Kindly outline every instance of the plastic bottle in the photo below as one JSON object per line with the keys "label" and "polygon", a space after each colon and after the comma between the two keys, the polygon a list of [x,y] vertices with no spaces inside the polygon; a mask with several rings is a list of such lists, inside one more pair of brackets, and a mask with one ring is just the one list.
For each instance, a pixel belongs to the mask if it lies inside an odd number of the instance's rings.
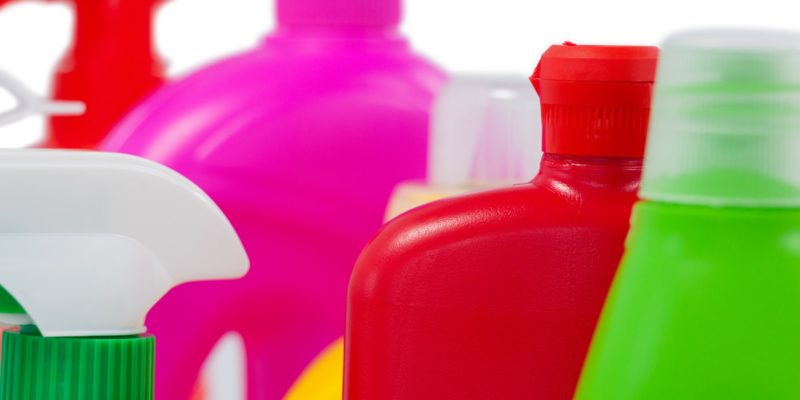
{"label": "plastic bottle", "polygon": [[625,255],[602,315],[576,397],[580,399],[800,399],[800,343],[796,340],[800,331],[800,283],[798,242],[800,225],[800,34],[750,31],[695,31],[674,35],[665,41],[656,85],[640,201],[635,208]]}
{"label": "plastic bottle", "polygon": [[[428,180],[405,182],[398,185],[389,201],[386,220],[418,206],[440,199],[526,181],[535,176],[541,154],[539,107],[538,99],[526,78],[513,76],[466,75],[452,76],[437,96],[433,106],[429,147]],[[341,400],[343,365],[343,340],[339,339],[315,359],[292,387],[285,400]]]}
{"label": "plastic bottle", "polygon": [[345,356],[345,399],[514,399],[525,398],[564,399],[572,395],[600,308],[622,252],[630,212],[638,188],[657,49],[652,47],[582,46],[553,46],[545,53],[532,79],[541,99],[544,155],[539,174],[528,184],[435,202],[408,212],[387,224],[362,252],[355,267],[349,288]]}
{"label": "plastic bottle", "polygon": [[[149,314],[148,325],[164,345],[158,356],[159,398],[181,400],[188,397],[206,353],[225,332],[235,331],[242,335],[246,349],[248,398],[275,399],[283,395],[305,366],[324,348],[343,334],[347,283],[358,252],[381,224],[388,198],[396,183],[424,177],[430,105],[445,76],[441,71],[413,53],[397,29],[400,19],[400,0],[278,0],[277,5],[278,27],[259,48],[220,62],[162,88],[117,126],[102,148],[145,156],[172,167],[199,185],[219,204],[240,234],[254,265],[247,278],[233,282],[186,285],[171,292]],[[213,305],[197,308],[196,301],[210,297],[217,300]],[[188,330],[194,332],[191,341],[176,332]]]}
{"label": "plastic bottle", "polygon": [[[172,287],[189,281],[241,277],[248,269],[248,258],[230,223],[212,201],[188,180],[157,164],[128,156],[90,152],[32,151],[4,151],[0,160],[0,181],[5,190],[0,202],[0,319],[3,324],[22,325],[18,331],[4,333],[0,386],[0,399],[75,400],[152,400],[155,338],[145,333],[144,318],[150,307]],[[191,331],[180,331],[189,338]]]}
{"label": "plastic bottle", "polygon": [[[165,70],[164,64],[154,50],[152,35],[152,24],[155,8],[164,0],[65,0],[73,5],[75,12],[75,26],[73,43],[59,64],[54,79],[52,99],[80,101],[87,105],[86,113],[79,117],[67,117],[53,116],[49,121],[49,131],[42,145],[47,147],[92,149],[96,147],[120,119],[140,100],[163,82]],[[0,0],[0,7],[6,4],[22,0]],[[39,0],[53,2],[60,0]]]}

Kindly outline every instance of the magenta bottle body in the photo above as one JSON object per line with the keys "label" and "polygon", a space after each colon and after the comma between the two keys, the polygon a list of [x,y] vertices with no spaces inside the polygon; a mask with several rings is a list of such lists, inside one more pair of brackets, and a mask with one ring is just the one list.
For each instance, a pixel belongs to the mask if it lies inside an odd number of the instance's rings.
{"label": "magenta bottle body", "polygon": [[166,164],[195,182],[219,204],[240,235],[253,263],[249,275],[239,281],[186,284],[175,289],[154,307],[147,318],[148,330],[158,337],[156,399],[188,399],[206,355],[222,334],[234,330],[242,335],[246,347],[248,399],[279,399],[310,360],[344,331],[346,289],[352,267],[359,252],[380,225],[392,187],[403,180],[424,178],[429,110],[434,94],[446,78],[439,69],[412,53],[406,42],[390,29],[281,29],[256,49],[211,66],[161,89],[122,121],[104,144],[103,149],[139,155]]}

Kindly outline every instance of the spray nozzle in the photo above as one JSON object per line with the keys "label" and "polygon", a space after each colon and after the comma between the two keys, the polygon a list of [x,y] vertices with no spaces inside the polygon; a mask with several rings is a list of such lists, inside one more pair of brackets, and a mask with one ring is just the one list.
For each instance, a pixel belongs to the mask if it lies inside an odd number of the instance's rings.
{"label": "spray nozzle", "polygon": [[50,116],[61,115],[65,116],[70,115],[82,115],[85,111],[85,107],[84,103],[77,101],[57,101],[44,98],[35,94],[19,81],[6,72],[0,71],[0,87],[4,88],[13,96],[16,101],[16,106],[7,111],[0,112],[0,126],[11,124],[32,115],[39,114]]}
{"label": "spray nozzle", "polygon": [[[163,166],[131,156],[105,153],[38,150],[0,150],[0,181],[5,190],[0,199],[0,285],[6,292],[1,294],[0,320],[10,324],[34,323],[44,336],[113,336],[137,334],[144,331],[144,319],[151,306],[171,288],[184,282],[241,277],[248,270],[248,260],[242,245],[229,222],[212,200],[188,180]],[[18,311],[8,302],[20,304]]]}

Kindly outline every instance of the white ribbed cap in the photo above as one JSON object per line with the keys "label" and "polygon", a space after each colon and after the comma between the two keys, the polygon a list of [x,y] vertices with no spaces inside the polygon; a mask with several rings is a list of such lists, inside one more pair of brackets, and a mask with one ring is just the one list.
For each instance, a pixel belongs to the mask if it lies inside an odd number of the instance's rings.
{"label": "white ribbed cap", "polygon": [[694,204],[777,207],[800,206],[800,34],[787,32],[714,30],[710,31],[691,31],[671,36],[663,45],[659,63],[646,154],[641,195],[645,199]]}
{"label": "white ribbed cap", "polygon": [[454,76],[437,97],[433,110],[429,159],[429,176],[432,183],[450,185],[493,183],[515,183],[532,179],[538,170],[541,153],[541,118],[538,98],[528,79],[521,76]]}

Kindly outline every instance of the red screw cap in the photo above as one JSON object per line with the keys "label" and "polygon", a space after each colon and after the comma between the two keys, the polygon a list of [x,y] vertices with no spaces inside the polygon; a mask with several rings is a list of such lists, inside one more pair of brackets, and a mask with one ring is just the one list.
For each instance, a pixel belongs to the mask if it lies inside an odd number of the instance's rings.
{"label": "red screw cap", "polygon": [[540,96],[543,128],[543,148],[545,153],[576,155],[624,157],[643,157],[658,53],[657,47],[643,46],[595,46],[566,44],[552,46],[544,53],[539,64],[531,77],[531,81]]}

